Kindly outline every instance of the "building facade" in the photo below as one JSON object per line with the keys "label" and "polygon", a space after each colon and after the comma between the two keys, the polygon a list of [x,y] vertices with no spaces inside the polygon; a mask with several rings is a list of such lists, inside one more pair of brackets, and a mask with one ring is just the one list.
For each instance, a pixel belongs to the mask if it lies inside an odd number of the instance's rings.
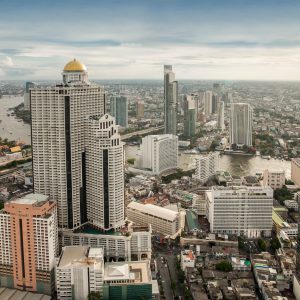
{"label": "building facade", "polygon": [[296,185],[300,186],[300,158],[292,158],[291,163],[291,179]]}
{"label": "building facade", "polygon": [[272,187],[273,190],[277,189],[281,189],[285,184],[285,171],[283,170],[278,171],[265,169],[263,173],[263,178],[262,183],[265,187],[267,185],[271,187]]}
{"label": "building facade", "polygon": [[103,88],[97,85],[91,84],[88,80],[88,75],[85,66],[75,59],[64,66],[63,75],[63,83],[50,87],[35,87],[30,90],[31,114],[31,131],[33,159],[34,192],[49,195],[51,199],[56,199],[58,207],[58,223],[60,228],[76,228],[87,221],[86,197],[85,154],[85,120],[92,115],[103,115],[105,106],[105,96]]}
{"label": "building facade", "polygon": [[165,171],[177,168],[178,162],[178,137],[174,135],[170,134],[165,134],[161,135],[149,135],[143,138],[142,137],[141,152],[142,167],[151,170],[153,174],[158,175]]}
{"label": "building facade", "polygon": [[216,171],[218,171],[219,167],[219,153],[217,152],[210,152],[209,154],[200,156],[195,159],[196,170],[194,176],[194,178],[196,178],[202,181],[202,182],[206,182],[211,176],[215,175]]}
{"label": "building facade", "polygon": [[180,218],[179,213],[165,208],[150,204],[142,204],[135,202],[131,202],[127,207],[127,218],[135,224],[144,226],[148,224],[152,224],[151,225],[153,232],[174,237],[179,233],[180,229]]}
{"label": "building facade", "polygon": [[141,119],[142,118],[144,117],[144,111],[145,105],[144,101],[139,100],[138,102],[137,100],[136,107],[136,114],[137,118]]}
{"label": "building facade", "polygon": [[206,192],[207,208],[207,217],[210,224],[210,231],[214,233],[242,235],[252,238],[271,235],[272,227],[273,190],[269,187],[248,187],[244,186],[236,187],[220,187],[214,186],[211,190]]}
{"label": "building facade", "polygon": [[221,102],[218,102],[217,115],[217,125],[218,129],[222,130],[221,131],[225,130],[224,113],[224,106],[225,106],[223,101],[219,101]]}
{"label": "building facade", "polygon": [[204,100],[204,112],[205,116],[210,116],[212,113],[212,95],[213,97],[212,91],[205,91],[204,94],[203,98]]}
{"label": "building facade", "polygon": [[13,200],[6,203],[4,209],[0,211],[0,285],[8,287],[51,295],[55,289],[55,277],[54,273],[55,263],[55,258],[58,254],[58,239],[56,203],[47,196],[36,194],[30,194],[22,198]]}
{"label": "building facade", "polygon": [[115,118],[107,114],[100,116],[91,116],[86,120],[85,135],[85,152],[86,186],[87,219],[90,224],[105,231],[113,229],[116,230],[125,224],[124,200],[124,154],[123,143],[118,132],[118,127],[115,123]]}
{"label": "building facade", "polygon": [[164,68],[164,116],[165,132],[166,134],[170,134],[177,135],[177,123],[178,103],[178,83],[175,79],[175,75],[172,71],[172,66],[170,65],[165,65]]}
{"label": "building facade", "polygon": [[252,109],[250,105],[245,103],[235,103],[231,105],[230,118],[230,143],[237,145],[237,147],[247,146],[252,147],[252,133],[253,113]]}
{"label": "building facade", "polygon": [[112,96],[110,102],[110,114],[114,117],[115,117],[116,124],[125,128],[128,127],[128,101],[126,97],[122,96]]}
{"label": "building facade", "polygon": [[196,131],[196,103],[194,97],[193,97],[190,95],[185,95],[184,102],[184,136],[187,137],[191,137],[195,135]]}
{"label": "building facade", "polygon": [[30,89],[34,87],[34,83],[32,82],[27,82],[25,83],[24,100],[24,110],[25,110],[29,111],[30,109]]}

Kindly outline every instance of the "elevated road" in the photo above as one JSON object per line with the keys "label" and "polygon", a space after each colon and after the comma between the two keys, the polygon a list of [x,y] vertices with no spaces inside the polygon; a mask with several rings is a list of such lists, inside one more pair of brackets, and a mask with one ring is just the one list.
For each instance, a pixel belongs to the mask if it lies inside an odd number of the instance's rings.
{"label": "elevated road", "polygon": [[121,136],[121,140],[125,140],[130,138],[134,136],[141,135],[146,135],[152,133],[154,133],[160,131],[164,129],[164,128],[163,124],[162,126],[152,127],[145,129],[129,133],[122,135]]}

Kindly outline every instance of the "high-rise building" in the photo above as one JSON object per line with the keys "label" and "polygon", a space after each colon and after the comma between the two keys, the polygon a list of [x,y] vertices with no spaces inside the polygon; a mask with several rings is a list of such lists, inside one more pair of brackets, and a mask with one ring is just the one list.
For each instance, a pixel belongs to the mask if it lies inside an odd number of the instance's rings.
{"label": "high-rise building", "polygon": [[24,100],[24,110],[30,110],[30,89],[34,87],[34,83],[32,82],[27,82],[25,83]]}
{"label": "high-rise building", "polygon": [[217,111],[219,100],[219,96],[217,94],[213,94],[212,97],[212,114],[218,113],[217,112]]}
{"label": "high-rise building", "polygon": [[142,139],[141,150],[142,167],[146,169],[151,169],[152,173],[158,175],[165,171],[172,169],[176,169],[178,164],[178,137],[174,135],[170,134],[163,134],[161,135],[151,135],[147,136]]}
{"label": "high-rise building", "polygon": [[251,238],[255,238],[263,236],[270,236],[272,231],[272,218],[273,196],[273,191],[269,186],[263,187],[259,187],[255,186],[251,187],[246,186],[226,187],[214,186],[210,191],[206,191],[207,207],[207,217],[210,224],[210,231],[215,233],[228,234],[243,235]]}
{"label": "high-rise building", "polygon": [[185,95],[184,106],[184,136],[187,137],[191,137],[195,135],[196,131],[196,104],[194,99],[195,98],[190,95]]}
{"label": "high-rise building", "polygon": [[86,67],[75,59],[64,66],[63,74],[63,83],[48,87],[34,87],[31,91],[31,109],[32,131],[31,136],[32,140],[33,160],[34,188],[34,192],[48,195],[52,199],[57,200],[58,210],[58,223],[60,228],[76,228],[87,221],[86,196],[85,151],[85,120],[92,115],[103,115],[105,107],[105,96],[103,88],[89,82]]}
{"label": "high-rise building", "polygon": [[245,103],[235,103],[231,105],[230,126],[230,144],[236,144],[238,148],[244,145],[248,146],[252,146],[252,109],[250,105]]}
{"label": "high-rise building", "polygon": [[115,123],[115,119],[107,114],[100,116],[92,116],[86,121],[85,142],[86,187],[86,191],[87,219],[89,223],[101,229],[105,230],[116,229],[124,225],[125,216],[124,215],[124,156],[123,143],[118,132],[118,127]]}
{"label": "high-rise building", "polygon": [[218,129],[222,130],[222,132],[225,128],[224,117],[224,103],[225,102],[221,101],[219,103],[218,101],[217,117],[217,125]]}
{"label": "high-rise building", "polygon": [[141,119],[142,118],[144,117],[144,101],[139,101],[141,100],[137,101],[136,106],[136,112],[137,118]]}
{"label": "high-rise building", "polygon": [[293,158],[291,161],[291,179],[296,185],[300,186],[300,158]]}
{"label": "high-rise building", "polygon": [[126,97],[122,96],[112,96],[110,102],[110,113],[114,118],[115,116],[116,124],[121,126],[125,128],[128,126],[128,102]]}
{"label": "high-rise building", "polygon": [[204,96],[204,112],[206,116],[210,116],[212,113],[212,96],[213,96],[211,91],[205,91]]}
{"label": "high-rise building", "polygon": [[218,171],[219,167],[219,153],[217,152],[212,152],[206,155],[202,155],[196,158],[195,161],[196,169],[194,177],[202,181],[202,182],[206,182],[211,176],[215,175],[216,171]]}
{"label": "high-rise building", "polygon": [[0,286],[4,286],[29,291],[37,292],[51,295],[55,289],[55,278],[54,274],[55,264],[55,258],[58,254],[58,241],[57,218],[56,203],[47,196],[38,194],[30,194],[21,198],[9,201],[0,212]]}
{"label": "high-rise building", "polygon": [[171,134],[176,135],[177,133],[177,124],[178,102],[178,83],[175,79],[175,75],[172,71],[172,66],[168,65],[164,65],[164,113],[165,122],[164,120],[165,128],[165,133],[167,134]]}

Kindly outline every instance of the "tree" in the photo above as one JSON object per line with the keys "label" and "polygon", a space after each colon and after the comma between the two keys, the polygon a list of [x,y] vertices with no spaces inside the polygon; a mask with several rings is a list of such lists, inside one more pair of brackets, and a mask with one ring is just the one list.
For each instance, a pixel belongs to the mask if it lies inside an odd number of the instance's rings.
{"label": "tree", "polygon": [[99,293],[101,292],[91,292],[88,296],[88,300],[101,300],[102,298],[101,294]]}
{"label": "tree", "polygon": [[216,264],[216,269],[220,271],[227,272],[233,271],[232,270],[232,265],[229,261],[225,260],[222,261]]}
{"label": "tree", "polygon": [[278,238],[276,237],[272,239],[270,243],[270,245],[271,249],[275,251],[276,250],[280,248],[281,248],[281,244]]}
{"label": "tree", "polygon": [[266,251],[267,246],[265,241],[261,239],[258,240],[258,245],[261,251]]}
{"label": "tree", "polygon": [[127,161],[127,163],[133,165],[135,161],[135,158],[128,158]]}
{"label": "tree", "polygon": [[238,237],[238,248],[240,249],[244,249],[245,243],[243,238],[242,237]]}
{"label": "tree", "polygon": [[172,280],[171,284],[171,288],[173,292],[173,294],[176,288],[176,283]]}
{"label": "tree", "polygon": [[178,278],[181,283],[183,283],[185,279],[185,275],[184,271],[180,270],[178,273]]}

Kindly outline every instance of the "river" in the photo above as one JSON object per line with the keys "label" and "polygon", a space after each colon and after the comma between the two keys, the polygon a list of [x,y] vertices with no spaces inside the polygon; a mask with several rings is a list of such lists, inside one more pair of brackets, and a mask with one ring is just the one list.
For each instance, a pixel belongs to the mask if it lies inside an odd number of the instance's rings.
{"label": "river", "polygon": [[13,112],[8,109],[13,108],[23,102],[23,97],[19,96],[10,96],[4,95],[0,100],[0,118],[1,122],[0,125],[0,138],[7,138],[10,140],[22,141],[28,144],[32,143],[31,142],[30,133],[30,125],[25,123],[21,120],[16,119],[15,116],[7,116]]}
{"label": "river", "polygon": [[[220,170],[229,171],[232,175],[243,176],[250,175],[254,175],[258,172],[261,172],[266,169],[273,170],[285,170],[286,178],[290,179],[291,175],[291,161],[284,161],[277,159],[263,159],[259,156],[230,155],[221,155],[220,158],[220,165],[219,163]],[[184,170],[188,170],[194,167],[193,163],[198,154],[192,154],[180,153],[179,158],[178,164],[179,168]],[[138,150],[138,146],[133,146],[125,145],[125,159],[132,158],[136,158]]]}

